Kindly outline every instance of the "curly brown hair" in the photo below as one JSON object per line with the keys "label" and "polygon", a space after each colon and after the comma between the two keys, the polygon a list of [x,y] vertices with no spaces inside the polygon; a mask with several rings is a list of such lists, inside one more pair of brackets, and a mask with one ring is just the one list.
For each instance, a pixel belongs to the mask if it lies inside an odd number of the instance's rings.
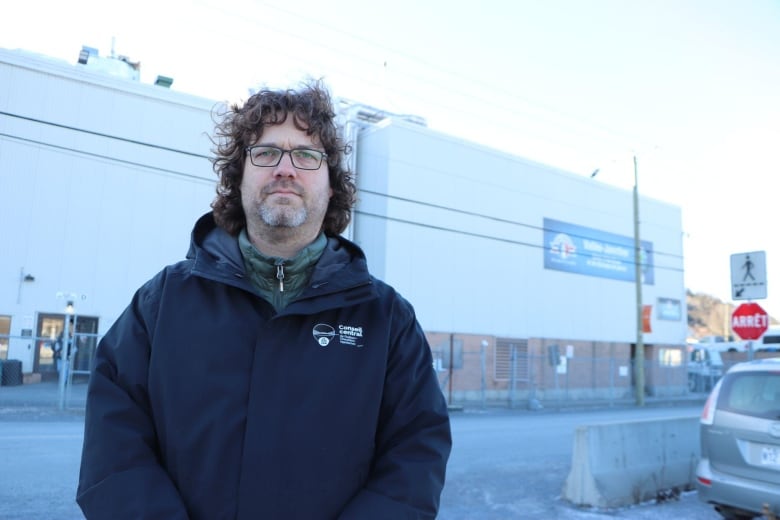
{"label": "curly brown hair", "polygon": [[344,158],[349,152],[337,129],[332,101],[329,93],[320,80],[305,82],[300,89],[274,90],[264,89],[253,94],[242,106],[233,103],[222,114],[218,114],[215,129],[213,168],[219,179],[216,189],[217,195],[211,205],[216,223],[231,235],[237,235],[246,225],[246,217],[242,206],[240,189],[245,161],[245,149],[261,137],[266,126],[284,123],[291,114],[296,127],[310,136],[317,136],[327,155],[330,185],[333,192],[324,218],[323,229],[327,234],[336,235],[345,230],[351,219],[351,211],[356,199],[356,189],[352,175],[344,165]]}

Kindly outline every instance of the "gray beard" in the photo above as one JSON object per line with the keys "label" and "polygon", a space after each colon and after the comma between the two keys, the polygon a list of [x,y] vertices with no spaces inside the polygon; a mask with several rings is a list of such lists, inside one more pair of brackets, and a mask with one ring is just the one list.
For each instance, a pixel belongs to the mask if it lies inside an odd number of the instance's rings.
{"label": "gray beard", "polygon": [[306,208],[302,207],[297,210],[293,208],[280,206],[272,207],[262,204],[259,210],[259,217],[265,224],[271,227],[276,227],[293,228],[298,227],[304,224],[308,217],[308,212]]}

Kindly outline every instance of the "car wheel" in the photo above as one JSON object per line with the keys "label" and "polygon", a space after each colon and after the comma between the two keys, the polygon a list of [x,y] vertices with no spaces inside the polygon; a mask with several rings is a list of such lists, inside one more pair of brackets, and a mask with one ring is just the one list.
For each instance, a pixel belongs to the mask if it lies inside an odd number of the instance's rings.
{"label": "car wheel", "polygon": [[755,519],[759,515],[734,508],[723,506],[716,506],[715,508],[718,513],[726,520],[751,520]]}

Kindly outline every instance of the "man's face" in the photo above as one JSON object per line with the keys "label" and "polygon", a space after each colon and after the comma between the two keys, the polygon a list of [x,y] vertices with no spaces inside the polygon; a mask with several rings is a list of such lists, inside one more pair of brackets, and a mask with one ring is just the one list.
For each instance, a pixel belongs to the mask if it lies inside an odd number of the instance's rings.
{"label": "man's face", "polygon": [[[246,155],[241,190],[242,205],[246,215],[248,226],[279,228],[300,228],[308,234],[317,234],[322,225],[332,191],[329,182],[329,169],[325,159],[317,170],[305,170],[296,168],[293,164],[289,153],[283,153],[280,164],[273,166],[255,166]],[[261,138],[251,145],[273,146],[288,150],[302,148],[324,151],[315,136],[310,136],[295,127],[290,116],[284,123],[265,127]]]}

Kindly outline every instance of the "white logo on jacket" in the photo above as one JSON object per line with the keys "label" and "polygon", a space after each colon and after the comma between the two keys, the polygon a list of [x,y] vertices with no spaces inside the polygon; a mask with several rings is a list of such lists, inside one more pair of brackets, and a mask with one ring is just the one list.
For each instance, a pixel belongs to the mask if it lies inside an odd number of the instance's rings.
{"label": "white logo on jacket", "polygon": [[[350,325],[338,324],[338,331],[339,341],[342,345],[353,346],[359,348],[363,347],[362,338],[363,340],[363,327]],[[328,346],[336,334],[336,330],[332,325],[320,323],[313,327],[313,335],[318,344],[323,347]]]}
{"label": "white logo on jacket", "polygon": [[323,347],[327,346],[335,335],[335,330],[331,325],[321,323],[314,326],[313,331],[313,335],[318,344]]}

